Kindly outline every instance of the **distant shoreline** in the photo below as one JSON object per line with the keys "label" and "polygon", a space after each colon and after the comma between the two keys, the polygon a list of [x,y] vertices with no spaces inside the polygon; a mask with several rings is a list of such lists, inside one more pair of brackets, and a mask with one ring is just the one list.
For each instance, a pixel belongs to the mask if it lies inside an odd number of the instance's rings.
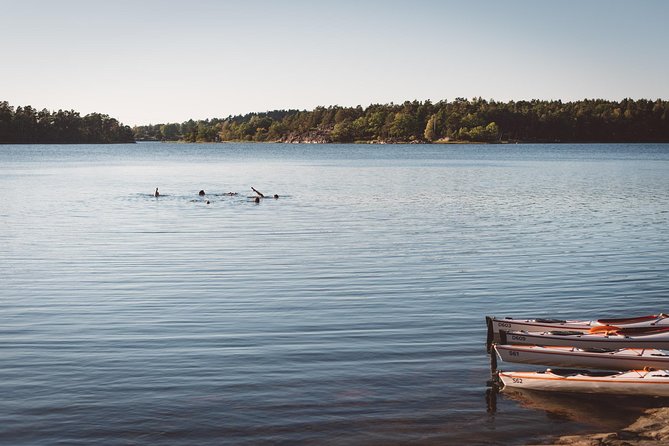
{"label": "distant shoreline", "polygon": [[592,99],[570,102],[537,100],[501,102],[479,98],[469,99],[457,98],[453,101],[406,101],[401,104],[372,104],[367,107],[320,106],[312,110],[280,110],[211,119],[130,127],[107,115],[95,113],[82,116],[74,110],[40,111],[30,106],[12,106],[6,101],[0,101],[0,144],[100,144],[163,141],[191,143],[241,142],[317,144],[340,143],[385,144],[508,144],[669,143],[669,101],[644,99],[615,101]]}
{"label": "distant shoreline", "polygon": [[165,143],[190,145],[195,144],[246,144],[261,145],[265,144],[298,145],[400,145],[509,145],[522,145],[545,144],[563,145],[572,144],[587,145],[610,144],[669,144],[669,141],[510,141],[488,142],[462,141],[435,141],[429,142],[425,141],[415,142],[371,142],[359,141],[346,143],[330,142],[292,142],[270,141],[200,141],[192,142],[186,141],[134,140],[136,141],[112,142],[0,142],[0,146],[19,145],[19,146],[36,145],[60,145],[65,146],[88,145],[115,145],[132,144],[155,143]]}
{"label": "distant shoreline", "polygon": [[195,121],[136,126],[132,129],[136,140],[148,140],[200,142],[354,143],[389,144],[444,143],[594,143],[669,142],[669,101],[658,99],[653,101],[644,99],[615,101],[592,99],[571,102],[534,100],[501,102],[479,98],[467,99],[457,98],[453,101],[406,101],[401,104],[372,104],[367,107],[320,106],[310,110],[279,110]]}
{"label": "distant shoreline", "polygon": [[66,110],[50,111],[46,109],[38,110],[29,105],[14,107],[6,101],[0,101],[0,144],[107,144],[134,143],[136,139],[132,129],[106,114],[90,113],[82,117],[80,113],[73,110]]}
{"label": "distant shoreline", "polygon": [[358,141],[346,143],[330,142],[310,142],[306,141],[302,142],[262,141],[231,140],[221,141],[198,141],[192,142],[188,141],[136,140],[135,143],[161,143],[184,144],[269,144],[296,145],[339,145],[343,144],[364,145],[521,145],[544,144],[558,144],[558,145],[571,144],[669,144],[669,141],[505,141],[487,142],[465,141],[458,140],[448,141],[425,141],[413,142],[409,141],[387,142],[365,141]]}

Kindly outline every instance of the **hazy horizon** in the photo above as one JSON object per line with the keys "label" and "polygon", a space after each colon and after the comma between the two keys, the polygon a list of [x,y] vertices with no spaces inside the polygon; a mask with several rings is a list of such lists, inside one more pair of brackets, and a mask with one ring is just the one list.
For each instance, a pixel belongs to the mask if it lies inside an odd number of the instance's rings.
{"label": "hazy horizon", "polygon": [[669,48],[664,22],[669,12],[669,3],[657,0],[634,2],[594,0],[586,2],[478,1],[356,2],[344,1],[333,4],[314,4],[304,1],[277,3],[263,1],[246,4],[200,0],[185,4],[172,1],[148,1],[137,4],[122,0],[113,5],[72,0],[55,4],[32,1],[17,3],[2,0],[3,12],[0,22],[11,39],[4,39],[1,48],[6,67],[0,72],[0,100],[52,110],[62,109],[106,113],[129,125],[185,121],[283,109],[312,109],[319,105],[364,106],[409,100],[448,100],[478,97],[500,101],[518,100],[649,99],[668,98]]}

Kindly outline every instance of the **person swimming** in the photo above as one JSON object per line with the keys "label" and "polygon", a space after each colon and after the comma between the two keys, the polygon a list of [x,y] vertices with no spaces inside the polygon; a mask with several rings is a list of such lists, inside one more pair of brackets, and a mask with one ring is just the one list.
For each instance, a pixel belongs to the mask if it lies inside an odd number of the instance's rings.
{"label": "person swimming", "polygon": [[200,196],[204,196],[205,195],[205,191],[204,190],[200,190],[198,195]]}
{"label": "person swimming", "polygon": [[160,195],[157,187],[155,190],[154,196],[157,197],[161,196]]}
{"label": "person swimming", "polygon": [[279,197],[279,195],[278,194],[274,194],[273,198],[276,199],[280,198]]}
{"label": "person swimming", "polygon": [[263,194],[257,190],[253,187],[250,188],[261,198],[264,198],[265,197],[264,194]]}
{"label": "person swimming", "polygon": [[256,204],[260,203],[260,197],[255,197],[254,201]]}

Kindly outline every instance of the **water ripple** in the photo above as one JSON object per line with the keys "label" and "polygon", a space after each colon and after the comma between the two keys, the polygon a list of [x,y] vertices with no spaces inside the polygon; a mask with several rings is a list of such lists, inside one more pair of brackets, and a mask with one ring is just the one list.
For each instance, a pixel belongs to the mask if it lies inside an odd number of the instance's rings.
{"label": "water ripple", "polygon": [[[484,351],[484,314],[589,318],[665,311],[669,280],[669,145],[571,146],[317,146],[148,144],[139,146],[0,146],[0,277],[0,353],[4,361],[0,373],[0,442],[11,444],[353,444],[521,444],[545,436],[585,428],[569,418],[547,422],[544,412],[501,397],[495,414],[488,413],[484,394],[490,366]],[[250,184],[281,199],[249,200]],[[630,413],[619,413],[612,422],[626,422]],[[209,206],[196,193],[206,189]],[[157,185],[166,196],[150,195]]]}

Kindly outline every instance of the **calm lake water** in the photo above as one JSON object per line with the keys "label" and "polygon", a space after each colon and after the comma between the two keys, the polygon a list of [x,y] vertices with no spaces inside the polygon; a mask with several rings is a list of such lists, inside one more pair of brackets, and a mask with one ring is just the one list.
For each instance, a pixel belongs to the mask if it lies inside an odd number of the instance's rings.
{"label": "calm lake water", "polygon": [[[279,145],[142,143],[134,145],[0,146],[0,443],[15,445],[52,444],[158,445],[353,444],[473,444],[510,445],[541,441],[553,435],[606,429],[626,424],[638,414],[622,402],[532,394],[486,398],[489,364],[485,349],[485,314],[590,318],[669,311],[669,145]],[[280,198],[253,203],[251,187]],[[657,402],[633,400],[641,408]],[[204,188],[210,204],[196,194]],[[157,186],[164,196],[151,195]]]}

